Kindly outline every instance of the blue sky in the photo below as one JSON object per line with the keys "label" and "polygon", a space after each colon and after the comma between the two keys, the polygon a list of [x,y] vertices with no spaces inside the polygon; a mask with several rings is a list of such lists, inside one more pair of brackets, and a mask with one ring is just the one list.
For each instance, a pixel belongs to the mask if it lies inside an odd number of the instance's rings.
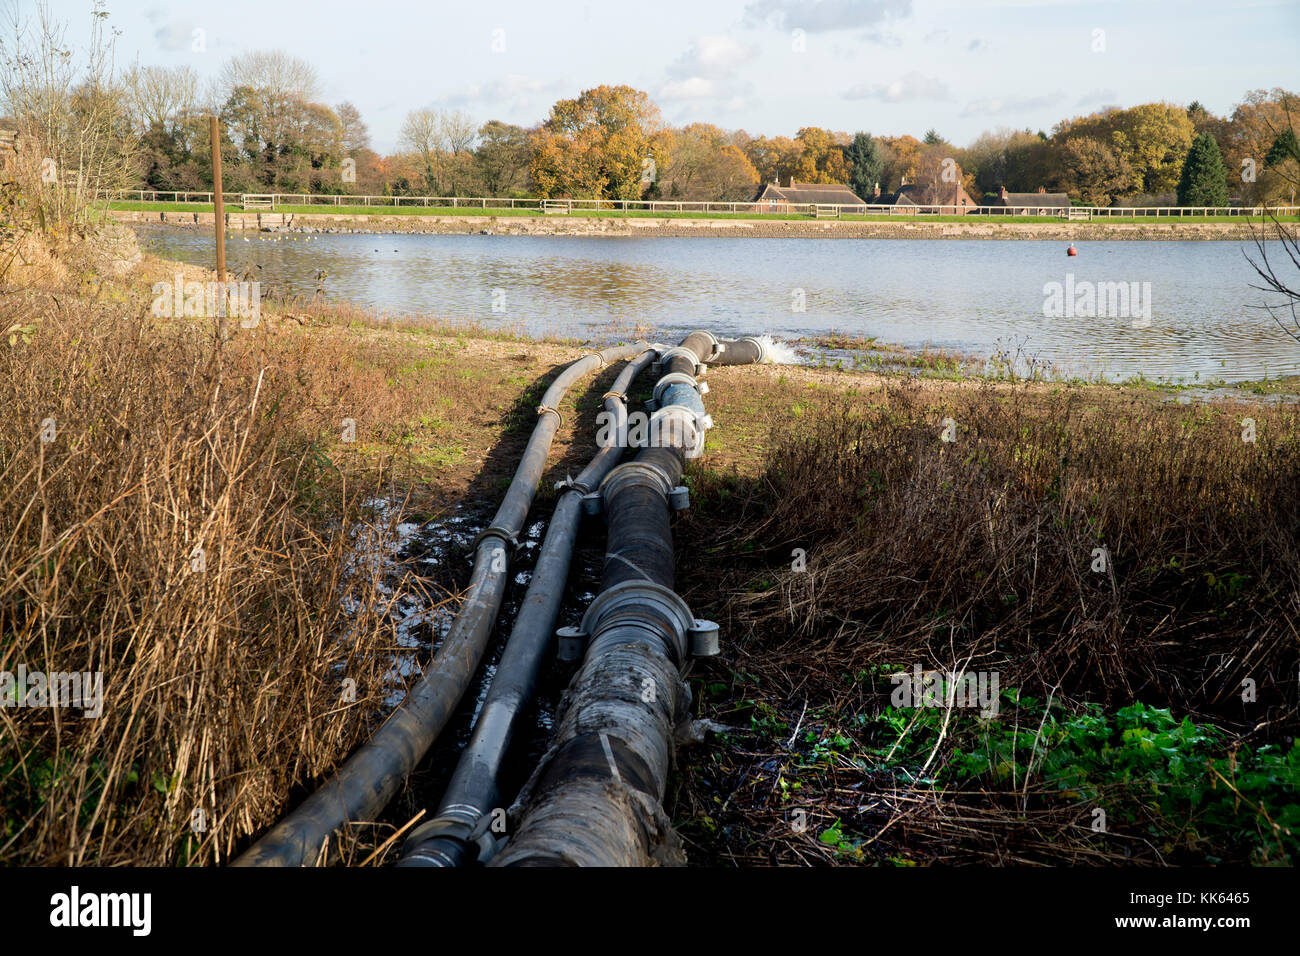
{"label": "blue sky", "polygon": [[[252,49],[282,49],[311,62],[320,74],[325,102],[352,101],[360,108],[379,152],[392,151],[405,112],[420,105],[455,106],[482,121],[493,118],[529,125],[544,118],[552,102],[594,85],[624,83],[649,91],[670,124],[703,121],[769,135],[793,135],[802,125],[918,136],[931,127],[961,146],[986,129],[1003,126],[1049,129],[1057,120],[1111,104],[1199,100],[1216,113],[1228,111],[1249,88],[1300,88],[1300,0],[1125,0],[1116,3],[1025,0],[661,0],[617,3],[576,0],[494,0],[392,3],[381,0],[226,0],[222,2],[108,0],[110,20],[120,31],[117,61],[169,65],[188,63],[210,78],[230,55]],[[83,0],[50,0],[55,17],[68,22],[70,41],[84,44],[91,5]],[[194,30],[202,30],[206,50],[194,52]]]}

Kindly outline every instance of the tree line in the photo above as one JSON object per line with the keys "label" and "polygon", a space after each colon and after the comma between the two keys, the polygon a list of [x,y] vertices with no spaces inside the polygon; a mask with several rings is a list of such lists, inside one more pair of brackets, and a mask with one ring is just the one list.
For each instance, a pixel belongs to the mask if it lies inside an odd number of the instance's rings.
{"label": "tree line", "polygon": [[207,85],[191,67],[132,66],[113,75],[100,66],[81,79],[45,75],[30,66],[43,60],[1,41],[0,122],[29,133],[74,166],[88,151],[74,138],[94,129],[102,167],[94,184],[109,188],[206,191],[212,184],[208,115],[219,116],[224,185],[231,192],[748,201],[765,182],[844,183],[866,200],[909,183],[936,182],[953,166],[975,200],[1006,190],[1066,192],[1074,202],[1100,206],[1293,202],[1300,155],[1291,121],[1297,95],[1281,89],[1251,91],[1224,117],[1199,104],[1148,103],[1128,108],[1111,107],[1060,121],[1049,131],[1003,129],[983,133],[966,146],[957,147],[932,128],[919,138],[803,127],[792,137],[755,135],[702,122],[670,127],[648,94],[627,86],[599,86],[555,103],[543,121],[529,128],[492,119],[482,123],[463,111],[432,106],[410,110],[401,126],[398,150],[385,156],[373,150],[367,124],[352,102],[322,103],[318,73],[308,62],[279,51],[254,51],[233,57]]}
{"label": "tree line", "polygon": [[[366,125],[352,103],[329,106],[315,99],[316,75],[308,64],[281,53],[248,53],[226,64],[217,102],[202,104],[191,93],[199,82],[188,68],[136,68],[125,75],[134,127],[141,137],[140,185],[157,189],[211,188],[204,115],[213,108],[222,119],[225,180],[230,191],[740,201],[751,200],[763,182],[844,183],[869,202],[877,189],[888,194],[906,183],[938,181],[947,160],[956,164],[968,193],[977,199],[999,192],[1065,191],[1073,201],[1090,205],[1222,205],[1235,198],[1250,204],[1293,201],[1291,184],[1300,163],[1290,122],[1297,96],[1283,89],[1250,91],[1228,116],[1216,116],[1198,102],[1112,107],[1060,121],[1049,132],[1005,129],[986,132],[959,148],[933,129],[918,138],[803,127],[793,137],[755,135],[702,122],[668,126],[648,93],[625,86],[599,86],[555,103],[544,121],[530,128],[495,120],[479,123],[461,110],[422,107],[407,113],[396,152],[382,156],[372,150]],[[343,160],[353,160],[355,176],[344,177]],[[1179,188],[1190,157],[1192,178]]]}

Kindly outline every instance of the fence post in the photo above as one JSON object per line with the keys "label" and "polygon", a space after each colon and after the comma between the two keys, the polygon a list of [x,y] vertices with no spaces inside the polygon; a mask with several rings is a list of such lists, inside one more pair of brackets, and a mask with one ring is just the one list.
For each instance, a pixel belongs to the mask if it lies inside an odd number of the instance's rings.
{"label": "fence post", "polygon": [[[209,130],[211,139],[214,207],[214,220],[216,244],[216,262],[218,282],[224,287],[226,272],[224,216],[224,203],[222,193],[222,174],[218,117],[214,113],[210,118]],[[223,341],[229,337],[229,329],[225,308],[219,308],[218,327],[219,336]]]}

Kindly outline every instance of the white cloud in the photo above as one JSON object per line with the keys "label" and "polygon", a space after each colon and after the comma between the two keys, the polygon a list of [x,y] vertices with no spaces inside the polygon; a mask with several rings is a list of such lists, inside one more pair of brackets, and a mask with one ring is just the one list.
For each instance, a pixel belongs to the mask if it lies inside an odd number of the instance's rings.
{"label": "white cloud", "polygon": [[169,19],[166,10],[154,6],[145,12],[145,18],[155,27],[154,38],[160,48],[167,52],[188,51],[192,49],[195,25],[181,21]]}
{"label": "white cloud", "polygon": [[1112,89],[1095,89],[1083,95],[1075,105],[1079,107],[1110,105],[1116,103],[1119,97],[1117,92]]}
{"label": "white cloud", "polygon": [[991,41],[987,38],[974,38],[969,43],[967,47],[968,51],[973,52],[977,52],[985,50],[991,46]]}
{"label": "white cloud", "polygon": [[756,57],[757,50],[726,35],[705,35],[693,37],[689,48],[666,69],[669,78],[659,92],[659,98],[665,100],[678,100],[712,98],[737,98],[739,91],[735,79],[738,69]]}
{"label": "white cloud", "polygon": [[919,100],[945,100],[949,98],[948,88],[941,80],[913,71],[889,83],[859,84],[849,89],[845,96],[849,99],[874,99],[890,103],[898,103]]}
{"label": "white cloud", "polygon": [[716,96],[713,82],[705,78],[696,76],[684,80],[667,82],[661,89],[659,95],[661,99],[668,100],[695,99]]}
{"label": "white cloud", "polygon": [[746,21],[752,23],[770,22],[781,29],[802,29],[809,33],[874,26],[891,17],[902,18],[912,14],[912,0],[753,0],[745,8]]}
{"label": "white cloud", "polygon": [[876,30],[872,30],[860,35],[859,38],[862,42],[878,45],[883,47],[896,48],[901,47],[903,41],[899,36],[882,31]]}
{"label": "white cloud", "polygon": [[668,67],[669,76],[680,79],[695,76],[718,76],[732,73],[755,56],[756,50],[726,35],[707,35],[693,38],[690,48]]}
{"label": "white cloud", "polygon": [[959,115],[963,117],[976,116],[991,116],[1012,115],[1051,107],[1059,104],[1065,98],[1061,91],[1034,97],[1009,97],[980,99],[968,102]]}
{"label": "white cloud", "polygon": [[559,89],[561,84],[557,81],[544,81],[517,74],[508,74],[503,77],[482,83],[471,84],[457,91],[438,98],[435,102],[453,106],[468,106],[510,104],[523,108],[528,106],[534,96],[551,93]]}

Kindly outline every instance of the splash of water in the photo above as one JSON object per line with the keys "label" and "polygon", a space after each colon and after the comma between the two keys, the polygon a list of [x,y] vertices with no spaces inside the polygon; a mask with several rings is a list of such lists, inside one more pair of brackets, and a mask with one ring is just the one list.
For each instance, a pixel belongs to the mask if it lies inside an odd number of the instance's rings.
{"label": "splash of water", "polygon": [[765,364],[799,364],[800,360],[795,350],[785,343],[776,341],[769,334],[758,337],[765,349]]}

